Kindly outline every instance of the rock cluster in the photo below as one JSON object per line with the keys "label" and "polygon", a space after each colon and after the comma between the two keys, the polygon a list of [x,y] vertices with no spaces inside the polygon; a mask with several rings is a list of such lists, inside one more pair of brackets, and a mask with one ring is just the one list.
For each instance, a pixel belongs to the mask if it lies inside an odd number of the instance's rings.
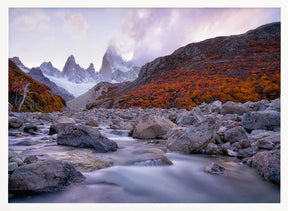
{"label": "rock cluster", "polygon": [[[76,112],[68,111],[45,114],[41,113],[18,113],[10,112],[9,117],[9,137],[29,137],[19,142],[18,146],[28,146],[42,142],[68,146],[77,149],[77,154],[63,156],[61,163],[38,158],[38,155],[20,155],[9,149],[9,188],[12,192],[32,190],[37,192],[57,190],[56,186],[63,187],[71,183],[63,178],[71,173],[64,172],[69,168],[74,176],[76,173],[64,163],[70,160],[71,165],[78,170],[87,171],[113,166],[113,160],[92,155],[99,152],[103,153],[116,151],[118,147],[117,143],[102,135],[99,131],[104,128],[113,129],[115,133],[121,134],[121,130],[130,131],[130,135],[138,139],[144,139],[143,143],[161,145],[161,150],[151,148],[151,152],[144,152],[137,155],[128,165],[150,166],[159,165],[169,165],[173,164],[165,156],[165,152],[196,153],[201,153],[209,155],[221,155],[239,158],[244,163],[254,168],[266,179],[276,184],[280,184],[280,98],[271,101],[263,100],[256,102],[237,103],[227,102],[222,104],[219,100],[208,104],[203,103],[189,111],[182,109],[159,109],[155,108],[149,109],[134,108],[126,109],[110,109],[96,108],[89,110]],[[32,175],[35,180],[42,180],[35,172],[38,167],[45,173],[44,165],[57,167],[63,177],[56,184],[43,180],[48,185],[34,188],[27,184],[20,184],[16,176],[23,171]],[[28,138],[31,136],[36,137],[41,133],[47,136],[33,141]],[[53,175],[57,173],[51,170],[47,175]],[[18,190],[19,186],[27,187],[27,189]],[[219,166],[219,175],[223,171]],[[216,169],[214,164],[210,169]]]}

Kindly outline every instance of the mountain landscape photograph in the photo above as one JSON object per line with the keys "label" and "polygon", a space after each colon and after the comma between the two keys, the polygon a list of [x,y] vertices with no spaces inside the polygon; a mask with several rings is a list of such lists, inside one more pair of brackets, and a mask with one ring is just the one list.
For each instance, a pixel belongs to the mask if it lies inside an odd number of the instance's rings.
{"label": "mountain landscape photograph", "polygon": [[8,104],[8,203],[76,203],[228,203],[281,203],[281,116],[281,9],[276,7],[252,8],[68,8],[9,8],[9,17]]}

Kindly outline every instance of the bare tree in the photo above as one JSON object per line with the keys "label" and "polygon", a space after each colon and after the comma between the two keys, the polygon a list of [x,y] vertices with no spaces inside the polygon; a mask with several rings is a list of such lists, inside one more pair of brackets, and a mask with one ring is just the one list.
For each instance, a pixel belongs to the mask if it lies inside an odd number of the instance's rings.
{"label": "bare tree", "polygon": [[30,84],[28,81],[27,83],[23,85],[23,96],[18,108],[18,112],[20,112],[22,106],[25,100],[26,96],[28,92],[28,88]]}

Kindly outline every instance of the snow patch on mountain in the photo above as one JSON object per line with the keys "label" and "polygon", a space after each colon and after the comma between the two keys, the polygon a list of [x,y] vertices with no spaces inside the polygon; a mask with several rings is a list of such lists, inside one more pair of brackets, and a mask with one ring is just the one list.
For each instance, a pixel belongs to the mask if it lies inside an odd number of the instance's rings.
{"label": "snow patch on mountain", "polygon": [[96,81],[81,83],[75,83],[70,81],[66,78],[60,78],[52,76],[51,76],[44,74],[44,75],[52,81],[59,86],[64,88],[65,89],[70,93],[74,95],[74,97],[77,97],[88,91],[91,88],[101,81]]}

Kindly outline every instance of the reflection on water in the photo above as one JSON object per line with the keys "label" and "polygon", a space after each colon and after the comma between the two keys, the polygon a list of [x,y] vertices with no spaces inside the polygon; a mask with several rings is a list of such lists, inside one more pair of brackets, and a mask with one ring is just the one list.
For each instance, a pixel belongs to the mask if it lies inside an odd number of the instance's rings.
{"label": "reflection on water", "polygon": [[[119,151],[100,155],[112,158],[115,166],[82,174],[87,178],[84,184],[73,186],[62,192],[47,194],[42,194],[26,197],[18,197],[10,198],[8,202],[25,202],[29,203],[34,202],[66,202],[70,203],[77,202],[83,203],[87,202],[92,203],[129,203],[133,203],[137,202],[148,203],[219,203],[243,202],[248,203],[268,203],[280,201],[280,192],[279,187],[268,182],[259,177],[254,169],[242,164],[233,158],[225,157],[214,157],[202,155],[187,155],[175,153],[166,153],[166,157],[173,162],[173,166],[134,166],[129,164],[132,160],[136,160],[139,153],[156,146],[145,144],[141,141],[130,138],[121,133],[113,134],[109,131],[103,134],[114,140],[119,144]],[[215,161],[222,165],[226,168],[225,175],[221,176],[208,174],[204,172],[205,167],[210,163]],[[41,147],[38,148],[38,153],[46,153],[53,152],[55,156],[70,148],[54,145],[55,146]]]}

